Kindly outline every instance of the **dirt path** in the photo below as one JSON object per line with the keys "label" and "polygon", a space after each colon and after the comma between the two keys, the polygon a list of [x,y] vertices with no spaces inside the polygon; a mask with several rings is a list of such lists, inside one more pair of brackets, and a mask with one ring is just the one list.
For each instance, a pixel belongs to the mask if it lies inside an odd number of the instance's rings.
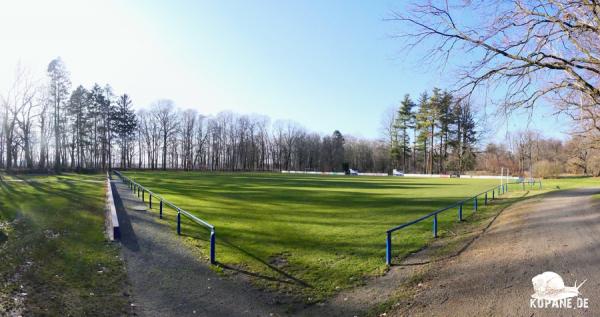
{"label": "dirt path", "polygon": [[[599,193],[600,189],[579,189],[552,193],[541,198],[529,200],[515,205],[504,211],[484,235],[477,239],[463,254],[433,266],[409,308],[386,315],[409,316],[595,316],[600,316],[600,202],[591,198],[592,194]],[[571,286],[577,281],[588,280],[580,290],[583,297],[589,299],[589,309],[572,309],[530,308],[529,301],[533,292],[531,279],[536,275],[546,271],[553,271],[562,276],[566,285]]]}
{"label": "dirt path", "polygon": [[131,208],[142,204],[120,180],[112,180],[113,189],[119,193],[115,198],[121,229],[122,250],[133,294],[134,311],[137,315],[148,316],[284,316],[282,308],[272,303],[273,299],[265,293],[237,281],[221,277],[211,270],[208,264],[199,260],[189,247],[185,246],[173,230],[162,221],[157,221],[157,215],[153,212],[135,210]]}

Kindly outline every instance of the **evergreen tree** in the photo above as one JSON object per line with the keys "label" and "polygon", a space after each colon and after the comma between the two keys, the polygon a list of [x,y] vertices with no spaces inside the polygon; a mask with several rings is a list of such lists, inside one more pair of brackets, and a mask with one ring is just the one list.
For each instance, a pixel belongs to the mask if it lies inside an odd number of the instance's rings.
{"label": "evergreen tree", "polygon": [[332,135],[332,150],[333,172],[338,170],[343,169],[344,157],[344,145],[345,141],[343,136],[339,130],[335,130]]}
{"label": "evergreen tree", "polygon": [[429,145],[430,148],[428,164],[428,173],[433,175],[434,171],[435,143],[434,139],[436,135],[436,127],[439,126],[440,122],[439,118],[443,100],[443,94],[439,88],[434,88],[431,96],[429,102],[429,107],[427,113],[427,125],[430,131],[428,132],[430,140]]}
{"label": "evergreen tree", "polygon": [[118,97],[116,104],[116,108],[112,120],[113,127],[112,129],[116,134],[118,136],[121,149],[121,167],[125,168],[130,166],[130,162],[126,159],[130,157],[130,140],[137,127],[137,118],[133,109],[131,108],[132,102],[130,98],[126,93]]}
{"label": "evergreen tree", "polygon": [[429,131],[431,122],[429,118],[430,112],[430,104],[429,97],[427,92],[423,92],[420,96],[418,105],[419,109],[415,117],[416,121],[415,128],[416,126],[417,137],[416,137],[418,149],[423,153],[423,162],[422,166],[423,170],[423,174],[428,172],[428,149]]}
{"label": "evergreen tree", "polygon": [[48,66],[47,71],[50,80],[49,87],[49,97],[53,112],[53,119],[55,143],[55,158],[54,163],[56,171],[60,171],[62,165],[61,161],[63,148],[62,140],[64,135],[64,124],[65,120],[62,113],[68,96],[71,83],[70,81],[68,72],[60,57],[51,61]]}
{"label": "evergreen tree", "polygon": [[90,101],[89,97],[89,93],[84,87],[80,85],[72,92],[67,108],[67,114],[71,127],[71,167],[80,170],[83,165],[83,157],[85,152],[86,138],[88,136],[87,125],[89,114]]}
{"label": "evergreen tree", "polygon": [[446,91],[444,91],[441,96],[440,102],[438,104],[437,110],[439,126],[438,137],[439,135],[439,146],[438,169],[440,173],[444,173],[446,169],[445,162],[447,161],[448,153],[448,140],[451,126],[453,122],[454,118],[451,111],[453,98],[452,94]]}
{"label": "evergreen tree", "polygon": [[469,103],[464,103],[460,112],[461,116],[459,120],[462,122],[462,144],[461,148],[460,171],[469,170],[475,167],[475,163],[476,156],[475,153],[475,148],[477,140],[477,136],[476,125],[473,112],[471,111],[471,107]]}
{"label": "evergreen tree", "polygon": [[408,162],[407,157],[410,150],[410,142],[409,129],[414,128],[415,116],[413,109],[415,106],[414,102],[410,99],[410,95],[406,93],[397,114],[395,126],[394,126],[397,131],[399,142],[399,151],[402,155],[402,167],[405,172],[408,168]]}
{"label": "evergreen tree", "polygon": [[477,140],[477,136],[476,125],[473,114],[469,103],[462,103],[455,103],[452,109],[453,125],[450,135],[450,146],[452,149],[452,158],[449,163],[449,167],[461,173],[466,170],[472,169],[475,164],[475,148]]}
{"label": "evergreen tree", "polygon": [[97,169],[100,165],[100,158],[102,154],[103,132],[104,133],[102,116],[107,103],[103,89],[98,84],[94,84],[89,94],[90,102],[89,112],[90,124],[90,153],[91,151],[90,165]]}

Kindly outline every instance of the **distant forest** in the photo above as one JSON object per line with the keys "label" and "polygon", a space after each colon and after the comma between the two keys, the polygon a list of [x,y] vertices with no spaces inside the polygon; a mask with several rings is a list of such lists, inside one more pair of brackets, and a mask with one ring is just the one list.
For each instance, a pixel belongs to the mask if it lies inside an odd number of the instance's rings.
{"label": "distant forest", "polygon": [[429,93],[422,93],[415,103],[408,94],[396,109],[384,115],[382,122],[383,138],[374,140],[353,137],[334,130],[329,136],[310,132],[294,121],[272,121],[266,116],[221,112],[214,116],[205,116],[192,109],[181,110],[169,99],[156,100],[149,107],[134,111],[132,99],[127,94],[115,95],[110,85],[72,86],[68,70],[61,58],[49,62],[46,79],[35,82],[24,69],[18,67],[13,84],[8,92],[1,94],[0,167],[7,170],[68,171],[122,169],[169,169],[219,171],[267,171],[290,170],[313,171],[343,171],[349,168],[372,172],[389,172],[393,169],[421,173],[443,173],[479,170],[497,173],[500,167],[511,167],[515,174],[523,175],[531,170],[554,174],[565,172],[584,173],[597,173],[600,168],[592,164],[595,151],[574,140],[566,143],[556,140],[546,140],[540,134],[518,132],[505,144],[491,144],[481,149],[477,124],[471,105],[436,87]]}

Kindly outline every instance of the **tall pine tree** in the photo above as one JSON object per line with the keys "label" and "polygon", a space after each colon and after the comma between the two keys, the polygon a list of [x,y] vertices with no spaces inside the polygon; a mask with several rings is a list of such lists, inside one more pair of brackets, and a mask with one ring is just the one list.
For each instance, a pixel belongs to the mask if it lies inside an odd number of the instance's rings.
{"label": "tall pine tree", "polygon": [[410,99],[410,95],[406,94],[401,104],[396,117],[395,128],[397,130],[398,140],[398,147],[401,154],[402,160],[402,167],[405,172],[408,168],[408,160],[407,158],[410,152],[410,140],[409,129],[413,129],[415,124],[415,115],[413,112],[413,108],[415,107],[415,103]]}

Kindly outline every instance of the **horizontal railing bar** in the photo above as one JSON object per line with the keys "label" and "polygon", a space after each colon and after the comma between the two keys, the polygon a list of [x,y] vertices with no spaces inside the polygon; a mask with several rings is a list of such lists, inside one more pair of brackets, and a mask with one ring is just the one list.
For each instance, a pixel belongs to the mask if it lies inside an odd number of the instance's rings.
{"label": "horizontal railing bar", "polygon": [[387,229],[387,233],[391,233],[395,231],[399,230],[405,227],[415,224],[431,217],[437,214],[439,212],[434,212],[421,217],[417,219],[410,222],[406,223],[403,224],[388,230]]}
{"label": "horizontal railing bar", "polygon": [[184,210],[182,210],[180,209],[179,211],[186,216],[191,219],[199,223],[204,225],[212,230],[214,230],[214,226],[206,222],[199,218]]}
{"label": "horizontal railing bar", "polygon": [[423,216],[417,219],[412,221],[387,230],[390,233],[396,231],[405,227],[416,223],[419,222],[436,215],[442,212],[460,205],[463,204],[469,200],[473,199],[475,197],[471,197],[464,200],[459,201],[445,207]]}
{"label": "horizontal railing bar", "polygon": [[[469,201],[474,199],[474,211],[477,211],[478,200],[480,195],[485,195],[485,200],[484,204],[487,205],[488,197],[488,193],[492,191],[492,200],[497,189],[499,195],[508,191],[510,184],[523,184],[528,183],[534,186],[536,182],[533,178],[527,181],[525,179],[515,182],[507,182],[484,191],[473,196],[459,201],[409,222],[392,228],[386,231],[386,264],[391,266],[392,256],[392,233],[399,230],[425,220],[434,216],[433,225],[434,237],[438,238],[438,219],[437,215],[442,212],[450,209],[459,206],[458,213],[459,222],[463,220],[462,216],[463,212],[463,205]],[[541,179],[538,181],[540,191],[542,188]]]}
{"label": "horizontal railing bar", "polygon": [[161,196],[156,194],[148,189],[142,185],[123,175],[117,171],[113,171],[121,177],[126,179],[151,195],[157,198],[165,204],[170,206],[178,212],[182,213],[183,215],[196,222],[207,227],[212,230],[214,230],[215,226],[195,216],[189,212],[184,210],[177,206],[173,203],[167,200]]}
{"label": "horizontal railing bar", "polygon": [[[495,190],[501,187],[501,185],[497,186],[477,194],[468,198],[464,199],[442,208],[421,217],[407,223],[405,223],[387,230],[386,233],[391,233],[406,227],[417,223],[423,221],[440,213],[447,210],[458,206],[465,203],[493,190]],[[510,183],[505,183],[505,185],[514,184],[520,184],[523,182],[514,182]]]}
{"label": "horizontal railing bar", "polygon": [[214,226],[209,223],[182,209],[177,206],[171,202],[166,200],[161,196],[154,193],[138,183],[127,177],[122,175],[119,171],[112,171],[120,177],[122,181],[126,181],[128,185],[132,185],[132,190],[135,190],[134,185],[138,188],[138,196],[140,188],[142,191],[142,202],[144,198],[143,193],[147,191],[149,195],[149,199],[150,209],[152,206],[152,197],[158,198],[160,202],[160,217],[162,220],[163,209],[163,205],[166,204],[174,208],[177,212],[177,235],[181,234],[181,216],[182,214],[193,221],[210,229],[210,254],[209,256],[211,264],[217,264],[216,259],[216,231]]}

